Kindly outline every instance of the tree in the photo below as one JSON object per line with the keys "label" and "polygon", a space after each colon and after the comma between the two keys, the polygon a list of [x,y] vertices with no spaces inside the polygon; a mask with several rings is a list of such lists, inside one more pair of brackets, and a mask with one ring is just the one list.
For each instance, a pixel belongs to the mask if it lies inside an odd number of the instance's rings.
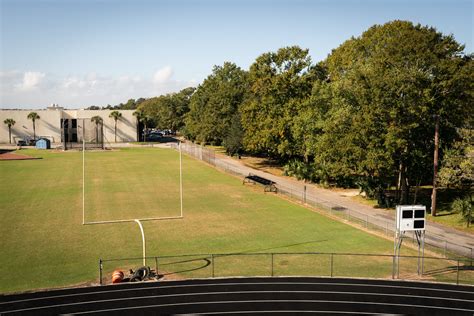
{"label": "tree", "polygon": [[235,113],[232,119],[230,127],[223,140],[223,145],[226,150],[227,154],[231,156],[236,155],[240,158],[242,154],[243,148],[242,139],[244,134],[240,120],[240,116],[239,113]]}
{"label": "tree", "polygon": [[138,108],[144,115],[148,115],[149,119],[148,123],[156,126],[162,129],[170,129],[174,131],[180,131],[184,126],[184,119],[186,114],[189,110],[189,104],[191,96],[195,89],[191,87],[190,88],[186,88],[177,93],[164,95],[148,99],[140,103]]}
{"label": "tree", "polygon": [[243,127],[245,131],[243,142],[246,149],[255,152],[264,153],[281,160],[285,160],[298,154],[299,140],[294,139],[291,129],[294,120],[298,115],[299,104],[310,95],[312,83],[317,76],[315,70],[312,66],[310,57],[307,49],[302,49],[297,46],[280,48],[277,52],[262,53],[251,66],[249,71],[250,89],[250,96],[242,106],[241,113]]}
{"label": "tree", "polygon": [[137,122],[136,121],[137,135],[137,141],[140,141],[140,132],[139,128],[141,120],[144,115],[142,110],[137,110],[133,112],[133,114],[136,118]]}
{"label": "tree", "polygon": [[16,122],[12,119],[10,118],[8,118],[4,120],[4,125],[5,123],[8,127],[9,133],[9,142],[11,145],[11,127],[15,125]]}
{"label": "tree", "polygon": [[457,130],[461,137],[453,145],[453,146],[445,151],[440,170],[438,180],[439,185],[458,190],[461,192],[461,197],[456,199],[451,206],[452,210],[461,214],[463,218],[466,221],[468,228],[473,218],[472,209],[474,203],[473,199],[474,179],[474,161],[473,156],[474,130],[466,128]]}
{"label": "tree", "polygon": [[473,210],[474,202],[472,198],[472,194],[470,197],[463,198],[465,199],[459,198],[455,199],[451,205],[452,210],[457,213],[460,213],[463,219],[465,220],[467,227],[469,227],[471,222],[472,222],[473,216],[472,212]]}
{"label": "tree", "polygon": [[36,140],[36,135],[35,124],[36,120],[39,120],[40,118],[40,116],[35,112],[30,112],[27,117],[28,119],[32,120],[33,126],[34,138],[33,136],[34,140]]}
{"label": "tree", "polygon": [[96,144],[99,144],[99,125],[102,126],[103,120],[100,116],[94,116],[91,118],[91,122],[95,123],[96,135]]}
{"label": "tree", "polygon": [[122,116],[122,114],[118,111],[112,111],[109,116],[110,117],[114,119],[114,141],[116,144],[117,128],[117,122]]}
{"label": "tree", "polygon": [[210,143],[220,145],[226,136],[231,126],[233,117],[240,107],[246,96],[248,88],[248,82],[247,73],[233,63],[226,62],[221,66],[214,66],[212,72],[196,90],[196,92],[192,95],[190,103],[190,110],[186,117],[186,136],[194,140],[204,143]]}
{"label": "tree", "polygon": [[[140,108],[132,114],[137,117],[137,132],[139,136],[139,132],[138,129],[139,123],[143,124],[144,127],[143,132],[143,141],[146,142],[146,138],[147,130],[148,125],[153,121],[150,115],[146,114],[142,108]],[[139,140],[139,137],[137,137],[137,140]]]}
{"label": "tree", "polygon": [[[327,80],[333,88],[334,97],[331,101],[326,130],[315,146],[319,160],[336,168],[341,176],[359,178],[371,184],[372,188],[396,184],[401,192],[399,202],[408,203],[409,187],[422,180],[429,182],[431,176],[426,170],[431,170],[433,148],[434,114],[444,118],[440,123],[440,143],[449,146],[455,138],[455,126],[460,126],[465,118],[472,115],[472,65],[471,58],[463,53],[463,46],[457,43],[452,36],[445,36],[434,29],[404,21],[394,21],[385,24],[373,26],[358,38],[352,38],[333,51],[324,63],[328,75]],[[338,121],[337,127],[332,123]]]}

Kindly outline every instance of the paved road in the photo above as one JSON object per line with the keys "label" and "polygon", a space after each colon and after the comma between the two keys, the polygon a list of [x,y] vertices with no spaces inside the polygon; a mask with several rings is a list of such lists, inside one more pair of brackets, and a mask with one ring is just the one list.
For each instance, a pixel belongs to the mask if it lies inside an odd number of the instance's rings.
{"label": "paved road", "polygon": [[[391,212],[383,209],[377,209],[367,205],[359,203],[343,193],[322,188],[299,181],[293,178],[273,175],[244,165],[242,161],[223,155],[215,154],[215,166],[228,170],[231,165],[232,172],[244,175],[251,173],[267,178],[277,183],[287,191],[292,190],[297,194],[302,194],[306,185],[306,198],[308,202],[313,201],[328,206],[353,211],[350,216],[360,217],[363,221],[365,216],[369,216],[372,223],[380,224],[379,226],[383,227],[388,224],[388,230],[393,230],[395,226],[395,212]],[[449,251],[473,258],[474,252],[474,234],[465,233],[439,224],[431,222],[427,222],[426,227],[426,242]]]}

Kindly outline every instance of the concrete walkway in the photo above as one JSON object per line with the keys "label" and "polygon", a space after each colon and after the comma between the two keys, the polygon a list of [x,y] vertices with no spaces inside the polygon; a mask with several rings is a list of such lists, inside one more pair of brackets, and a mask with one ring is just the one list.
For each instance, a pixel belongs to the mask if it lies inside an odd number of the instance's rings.
{"label": "concrete walkway", "polygon": [[[306,196],[306,201],[310,204],[314,202],[336,210],[342,210],[350,212],[350,216],[359,218],[360,220],[377,225],[390,231],[394,231],[395,227],[395,213],[388,210],[374,208],[365,204],[359,203],[343,192],[339,192],[322,188],[312,184],[305,183],[289,177],[273,175],[244,165],[241,161],[229,157],[224,155],[215,154],[215,166],[235,174],[246,175],[250,173],[269,179],[277,183],[277,187],[282,190],[291,192],[292,196],[299,197],[303,200]],[[474,235],[462,232],[446,226],[427,221],[426,224],[426,244],[434,246],[443,249],[447,252],[455,253],[470,258],[474,258]],[[306,185],[306,195],[303,193]]]}

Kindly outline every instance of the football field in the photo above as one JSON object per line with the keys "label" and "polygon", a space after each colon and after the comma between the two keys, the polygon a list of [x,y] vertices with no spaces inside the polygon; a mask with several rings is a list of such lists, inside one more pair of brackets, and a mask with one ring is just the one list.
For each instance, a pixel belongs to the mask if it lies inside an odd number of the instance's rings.
{"label": "football field", "polygon": [[[138,225],[132,222],[92,225],[83,225],[83,182],[82,153],[77,151],[55,151],[21,150],[22,154],[43,158],[38,160],[0,161],[0,214],[3,222],[0,228],[1,247],[0,252],[0,292],[7,292],[96,283],[98,279],[98,258],[142,257],[142,242]],[[199,161],[183,155],[182,168],[183,203],[184,219],[143,222],[148,256],[165,256],[204,253],[321,252],[393,254],[393,242],[367,233],[345,224],[325,217],[311,210],[271,194],[263,194],[263,187],[242,185],[242,179],[225,174]],[[179,154],[176,150],[161,148],[126,148],[114,150],[85,152],[84,214],[86,222],[169,216],[180,216]],[[278,259],[274,266],[285,274],[294,263],[298,274],[318,273],[318,262],[303,258],[294,257]],[[368,268],[374,277],[390,277],[391,260],[382,264],[374,260]],[[224,262],[230,258],[220,258],[223,274],[234,274],[234,265],[259,265],[248,258],[245,262]],[[359,269],[351,258],[337,264],[341,273],[349,275]],[[415,251],[403,247],[403,254],[415,255]]]}

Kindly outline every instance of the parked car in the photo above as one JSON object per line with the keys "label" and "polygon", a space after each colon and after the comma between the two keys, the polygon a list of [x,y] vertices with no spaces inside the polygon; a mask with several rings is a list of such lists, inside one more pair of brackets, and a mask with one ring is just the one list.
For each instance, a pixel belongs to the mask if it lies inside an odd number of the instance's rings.
{"label": "parked car", "polygon": [[20,141],[17,141],[17,146],[26,146],[27,145],[26,141],[22,140],[18,140]]}
{"label": "parked car", "polygon": [[156,133],[152,133],[152,134],[146,136],[146,140],[149,141],[160,141],[162,137],[160,134]]}

